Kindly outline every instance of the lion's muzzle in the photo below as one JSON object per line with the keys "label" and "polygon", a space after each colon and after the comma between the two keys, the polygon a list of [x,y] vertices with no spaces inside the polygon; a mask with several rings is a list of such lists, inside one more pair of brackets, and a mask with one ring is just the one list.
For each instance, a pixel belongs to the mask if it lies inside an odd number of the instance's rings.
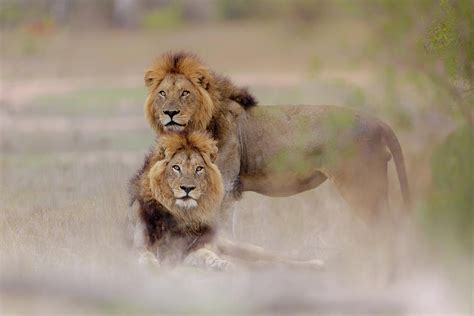
{"label": "lion's muzzle", "polygon": [[199,193],[198,195],[195,190],[196,186],[180,186],[180,190],[179,192],[175,192],[176,204],[177,206],[188,209],[193,208],[197,206],[197,201],[199,197]]}
{"label": "lion's muzzle", "polygon": [[177,115],[181,112],[178,110],[166,110],[164,111],[163,112],[163,116],[162,123],[165,129],[169,131],[182,131],[186,126],[186,124],[182,123],[179,122],[179,118]]}

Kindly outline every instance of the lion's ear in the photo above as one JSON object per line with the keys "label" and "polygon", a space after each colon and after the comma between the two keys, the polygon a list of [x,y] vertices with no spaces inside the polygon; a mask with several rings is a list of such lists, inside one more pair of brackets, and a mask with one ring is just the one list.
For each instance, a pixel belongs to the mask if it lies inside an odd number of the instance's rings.
{"label": "lion's ear", "polygon": [[213,145],[209,153],[209,157],[210,157],[212,163],[214,163],[217,158],[218,148],[216,145]]}
{"label": "lion's ear", "polygon": [[158,160],[164,160],[166,156],[166,151],[164,147],[163,146],[159,146],[159,148],[157,150],[157,154],[156,156]]}
{"label": "lion's ear", "polygon": [[200,74],[197,79],[197,84],[199,85],[206,90],[208,90],[210,81],[210,78],[208,74]]}
{"label": "lion's ear", "polygon": [[145,72],[144,79],[145,86],[149,88],[152,86],[156,78],[155,76],[155,72],[151,70],[149,70]]}

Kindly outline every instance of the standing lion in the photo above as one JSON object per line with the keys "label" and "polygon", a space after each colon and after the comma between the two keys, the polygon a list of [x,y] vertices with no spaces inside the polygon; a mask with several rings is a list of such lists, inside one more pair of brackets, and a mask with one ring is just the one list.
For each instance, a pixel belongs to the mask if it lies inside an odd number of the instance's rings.
{"label": "standing lion", "polygon": [[223,205],[223,214],[227,211],[232,201],[244,191],[252,191],[270,196],[288,196],[312,189],[329,179],[334,183],[340,193],[360,216],[371,225],[385,215],[388,205],[388,188],[387,169],[388,163],[393,155],[404,201],[409,205],[410,197],[407,176],[401,147],[392,129],[386,124],[375,118],[353,110],[335,106],[290,105],[286,106],[251,106],[255,102],[248,102],[241,106],[231,100],[254,100],[250,96],[236,97],[242,90],[208,70],[194,55],[181,53],[175,54],[170,53],[162,56],[145,74],[145,83],[148,88],[148,94],[145,104],[145,111],[148,122],[158,135],[166,131],[208,130],[218,142],[219,154],[216,162],[223,176],[226,195]]}

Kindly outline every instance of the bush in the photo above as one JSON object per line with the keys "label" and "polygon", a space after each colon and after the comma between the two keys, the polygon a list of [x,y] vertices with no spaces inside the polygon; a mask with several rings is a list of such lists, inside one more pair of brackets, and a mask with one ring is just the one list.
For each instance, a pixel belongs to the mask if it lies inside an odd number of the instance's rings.
{"label": "bush", "polygon": [[423,215],[423,221],[429,234],[443,249],[460,251],[464,254],[472,255],[473,245],[473,228],[474,197],[473,193],[474,183],[474,170],[473,166],[474,156],[474,128],[465,125],[454,132],[440,145],[434,151],[432,158],[432,191],[428,199],[428,206]]}

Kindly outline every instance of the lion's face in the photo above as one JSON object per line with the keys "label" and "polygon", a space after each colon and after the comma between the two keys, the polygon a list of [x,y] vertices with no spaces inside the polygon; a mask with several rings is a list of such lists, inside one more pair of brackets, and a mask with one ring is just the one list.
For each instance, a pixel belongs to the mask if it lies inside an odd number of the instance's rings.
{"label": "lion's face", "polygon": [[181,151],[174,156],[168,164],[165,172],[166,182],[173,193],[175,200],[175,205],[180,208],[185,209],[192,209],[197,206],[202,195],[206,193],[210,179],[209,176],[209,169],[201,155],[196,152],[192,152],[188,153]]}
{"label": "lion's face", "polygon": [[155,119],[157,119],[165,131],[183,131],[195,115],[196,111],[199,111],[201,102],[200,101],[201,96],[199,91],[195,87],[184,75],[178,74],[168,74],[156,88],[154,92],[153,105],[155,113]]}
{"label": "lion's face", "polygon": [[158,133],[167,132],[205,130],[208,126],[216,110],[216,105],[214,101],[219,99],[219,93],[216,88],[211,75],[205,66],[198,61],[195,56],[184,54],[165,54],[145,72],[144,82],[148,89],[148,94],[145,103],[145,113],[150,126]]}
{"label": "lion's face", "polygon": [[217,153],[216,141],[210,138],[208,134],[199,132],[188,133],[168,133],[160,137],[156,151],[159,159],[151,168],[148,175],[149,186],[154,198],[163,205],[182,223],[188,224],[193,223],[211,223],[215,218],[216,212],[223,198],[224,192],[222,176],[218,168],[214,163]]}

